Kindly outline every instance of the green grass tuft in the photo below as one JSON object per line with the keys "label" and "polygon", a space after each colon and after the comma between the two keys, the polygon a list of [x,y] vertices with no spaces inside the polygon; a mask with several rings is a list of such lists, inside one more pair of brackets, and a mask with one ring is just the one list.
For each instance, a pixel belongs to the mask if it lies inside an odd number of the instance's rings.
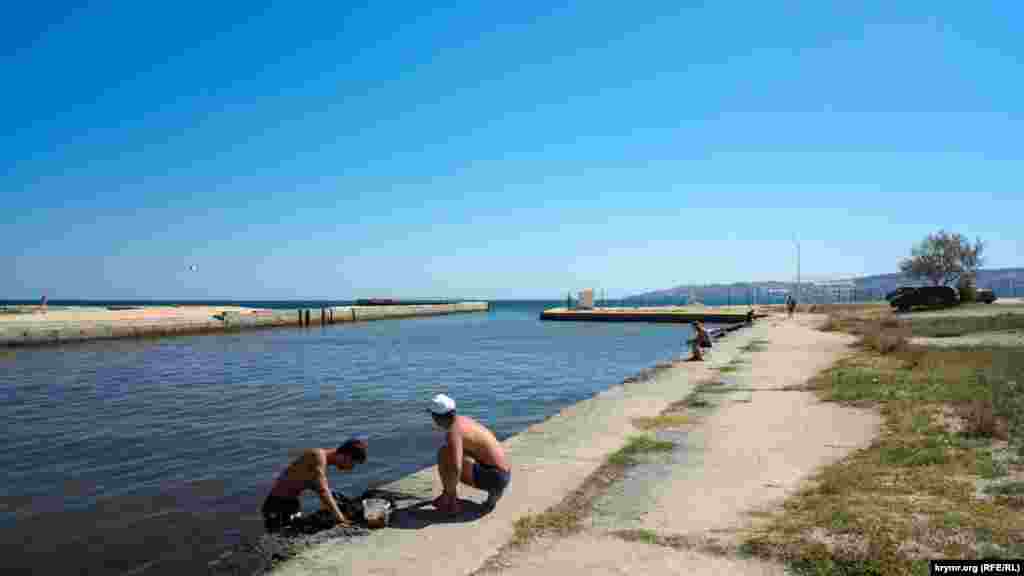
{"label": "green grass tuft", "polygon": [[692,408],[701,408],[710,406],[710,403],[699,395],[694,394],[687,397],[685,401],[685,406]]}
{"label": "green grass tuft", "polygon": [[649,436],[638,435],[630,437],[626,445],[608,457],[608,463],[620,466],[630,466],[638,463],[638,456],[645,453],[666,452],[673,450],[676,445],[672,442],[659,440]]}
{"label": "green grass tuft", "polygon": [[766,346],[770,341],[761,338],[752,340],[747,344],[739,348],[740,351],[749,353],[752,352],[757,352],[765,350]]}
{"label": "green grass tuft", "polygon": [[992,495],[1007,495],[1009,496],[1024,495],[1024,481],[1013,481],[1004,483],[991,485],[985,488],[985,493]]}
{"label": "green grass tuft", "polygon": [[988,479],[993,479],[1006,476],[1008,472],[1006,465],[998,460],[994,458],[990,450],[977,450],[975,454],[976,458],[976,473],[983,478]]}
{"label": "green grass tuft", "polygon": [[690,423],[689,417],[683,414],[664,414],[656,417],[639,417],[632,420],[634,426],[643,430],[651,430],[669,428],[680,428]]}

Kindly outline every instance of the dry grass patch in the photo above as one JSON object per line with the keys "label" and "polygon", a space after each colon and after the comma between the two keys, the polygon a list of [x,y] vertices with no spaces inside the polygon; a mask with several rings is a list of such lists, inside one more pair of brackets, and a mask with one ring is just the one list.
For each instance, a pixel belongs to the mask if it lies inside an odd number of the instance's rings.
{"label": "dry grass patch", "polygon": [[809,313],[826,314],[844,313],[849,314],[857,314],[867,316],[871,316],[880,314],[891,313],[891,308],[887,301],[879,301],[856,303],[813,304],[797,306],[798,311],[805,311]]}
{"label": "dry grass patch", "polygon": [[639,429],[644,430],[652,430],[672,428],[681,428],[692,422],[686,414],[663,414],[663,415],[652,417],[641,417],[632,419],[633,425]]}
{"label": "dry grass patch", "polygon": [[1014,382],[1024,374],[1024,351],[991,349],[955,350],[904,349],[884,355],[866,352],[838,363],[812,380],[811,385],[823,399],[859,405],[877,406],[884,418],[883,432],[870,446],[821,471],[800,491],[746,534],[746,548],[755,554],[787,562],[795,574],[926,574],[928,557],[1009,558],[1024,554],[1024,516],[1019,511],[1024,504],[1024,483],[1005,482],[1005,493],[992,489],[990,498],[977,499],[975,487],[981,479],[1000,478],[1010,473],[1007,463],[993,454],[993,441],[1005,432],[1019,446],[1022,439],[1013,414],[1021,409],[1022,395]]}
{"label": "dry grass patch", "polygon": [[921,317],[909,319],[909,324],[914,336],[935,337],[953,337],[980,332],[992,332],[1024,329],[1024,314],[1005,313],[993,316],[931,317]]}
{"label": "dry grass patch", "polygon": [[978,398],[957,407],[957,411],[963,423],[962,428],[964,434],[969,436],[992,437],[1002,440],[1009,440],[1009,421],[1007,417],[997,415],[995,406],[991,398]]}
{"label": "dry grass patch", "polygon": [[661,538],[656,531],[648,529],[636,529],[634,530],[624,530],[613,532],[614,535],[624,540],[634,542],[641,542],[654,545],[661,545]]}
{"label": "dry grass patch", "polygon": [[541,534],[563,537],[578,531],[580,524],[580,518],[575,514],[569,511],[557,509],[553,509],[537,514],[524,516],[516,520],[514,524],[514,531],[511,541],[512,546],[522,547]]}

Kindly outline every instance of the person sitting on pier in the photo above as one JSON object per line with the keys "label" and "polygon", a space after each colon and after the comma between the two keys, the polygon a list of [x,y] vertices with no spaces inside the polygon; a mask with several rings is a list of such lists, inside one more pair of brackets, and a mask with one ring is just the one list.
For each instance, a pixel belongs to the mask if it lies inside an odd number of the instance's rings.
{"label": "person sitting on pier", "polygon": [[488,496],[484,504],[486,510],[491,510],[502,496],[510,481],[511,473],[502,446],[491,431],[471,417],[456,414],[455,400],[443,394],[437,394],[430,403],[430,412],[436,425],[447,431],[445,444],[438,450],[438,471],[443,487],[442,494],[432,502],[437,510],[452,515],[459,513],[461,508],[457,496],[458,481],[487,492]]}
{"label": "person sitting on pier", "polygon": [[302,492],[308,489],[319,494],[324,510],[328,511],[339,524],[350,525],[352,520],[344,515],[328,485],[326,474],[327,466],[332,465],[342,472],[349,471],[358,463],[366,462],[368,446],[366,439],[353,437],[336,449],[311,448],[305,450],[277,478],[262,507],[262,512],[267,532],[273,533],[290,524],[299,516],[301,508],[299,497]]}
{"label": "person sitting on pier", "polygon": [[710,337],[708,333],[705,329],[702,322],[698,320],[692,323],[694,335],[690,341],[691,345],[691,354],[690,361],[703,361],[704,357],[703,348],[709,348],[712,346]]}

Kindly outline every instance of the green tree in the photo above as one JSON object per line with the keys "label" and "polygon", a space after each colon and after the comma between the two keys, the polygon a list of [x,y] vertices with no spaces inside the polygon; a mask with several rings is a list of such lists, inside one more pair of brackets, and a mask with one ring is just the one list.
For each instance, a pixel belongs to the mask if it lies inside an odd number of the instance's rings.
{"label": "green tree", "polygon": [[967,281],[976,277],[977,270],[983,263],[984,242],[978,237],[973,245],[964,235],[941,231],[931,234],[912,248],[911,256],[901,261],[899,265],[901,272],[907,276],[927,279],[937,286],[954,284],[964,276]]}

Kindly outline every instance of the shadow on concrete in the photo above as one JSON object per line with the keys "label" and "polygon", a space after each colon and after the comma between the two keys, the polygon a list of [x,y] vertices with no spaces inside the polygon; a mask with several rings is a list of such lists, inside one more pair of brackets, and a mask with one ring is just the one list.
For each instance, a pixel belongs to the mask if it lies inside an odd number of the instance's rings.
{"label": "shadow on concrete", "polygon": [[483,504],[460,498],[461,512],[455,515],[444,513],[434,508],[431,499],[393,510],[388,527],[394,529],[421,529],[432,524],[458,523],[471,522],[486,516],[492,509],[487,507]]}

